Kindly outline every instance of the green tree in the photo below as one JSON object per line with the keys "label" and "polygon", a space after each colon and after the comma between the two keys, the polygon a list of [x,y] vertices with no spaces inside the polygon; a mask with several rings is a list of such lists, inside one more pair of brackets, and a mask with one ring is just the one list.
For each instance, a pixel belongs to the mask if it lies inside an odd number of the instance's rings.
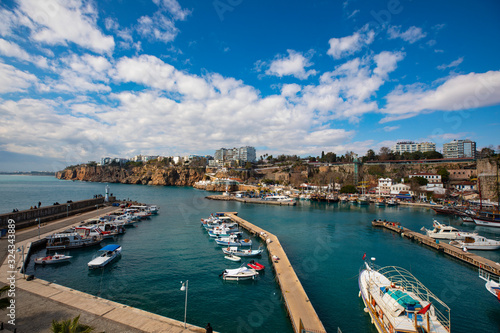
{"label": "green tree", "polygon": [[368,161],[371,161],[376,160],[377,156],[375,152],[371,149],[369,149],[366,154],[365,156]]}
{"label": "green tree", "polygon": [[426,178],[418,176],[419,177],[413,177],[412,176],[411,181],[414,182],[420,186],[423,186],[428,184],[428,180]]}
{"label": "green tree", "polygon": [[353,185],[346,185],[341,188],[340,193],[357,193],[357,190],[355,186]]}
{"label": "green tree", "polygon": [[54,333],[89,333],[95,330],[92,327],[87,325],[81,324],[79,322],[80,314],[72,320],[71,319],[59,321],[52,320],[51,331]]}
{"label": "green tree", "polygon": [[426,159],[442,159],[443,157],[444,156],[440,153],[436,151],[428,151],[423,153],[423,158]]}
{"label": "green tree", "polygon": [[442,182],[444,183],[448,182],[450,173],[444,168],[440,168],[437,170],[437,174],[441,176]]}

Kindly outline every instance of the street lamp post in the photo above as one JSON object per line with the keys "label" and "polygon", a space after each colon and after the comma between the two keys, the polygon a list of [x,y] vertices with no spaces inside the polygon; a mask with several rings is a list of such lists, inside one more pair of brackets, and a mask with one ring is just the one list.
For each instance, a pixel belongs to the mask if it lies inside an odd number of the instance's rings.
{"label": "street lamp post", "polygon": [[184,284],[181,280],[182,285],[180,289],[181,291],[185,291],[185,307],[184,324],[184,328],[186,328],[186,322],[187,308],[187,304],[188,286],[188,281],[187,279],[185,283]]}
{"label": "street lamp post", "polygon": [[69,210],[70,204],[67,204],[67,218],[69,215]]}

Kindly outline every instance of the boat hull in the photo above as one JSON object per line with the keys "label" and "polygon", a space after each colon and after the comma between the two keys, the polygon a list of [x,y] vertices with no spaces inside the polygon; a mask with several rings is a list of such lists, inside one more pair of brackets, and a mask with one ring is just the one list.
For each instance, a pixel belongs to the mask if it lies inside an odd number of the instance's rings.
{"label": "boat hull", "polygon": [[483,226],[500,228],[500,221],[494,221],[477,218],[473,218],[476,225]]}

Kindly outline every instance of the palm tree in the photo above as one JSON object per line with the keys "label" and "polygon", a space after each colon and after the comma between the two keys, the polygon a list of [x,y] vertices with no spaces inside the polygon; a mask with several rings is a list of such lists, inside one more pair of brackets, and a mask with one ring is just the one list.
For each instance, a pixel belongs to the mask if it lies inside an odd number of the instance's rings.
{"label": "palm tree", "polygon": [[[5,309],[10,305],[10,298],[8,297],[4,297],[0,298],[0,310],[4,310]],[[11,286],[7,285],[1,288],[0,289],[0,296],[4,293],[8,291],[11,288],[9,287]]]}
{"label": "palm tree", "polygon": [[51,331],[54,333],[90,333],[95,329],[90,326],[78,323],[80,316],[79,315],[73,319],[63,320],[59,322],[55,320],[52,321]]}

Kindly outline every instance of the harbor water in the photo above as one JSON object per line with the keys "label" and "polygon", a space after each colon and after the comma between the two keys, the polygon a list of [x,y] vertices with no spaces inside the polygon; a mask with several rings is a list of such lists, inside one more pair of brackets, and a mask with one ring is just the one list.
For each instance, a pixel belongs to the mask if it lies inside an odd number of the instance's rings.
{"label": "harbor water", "polygon": [[[364,252],[380,266],[399,266],[408,270],[451,308],[451,332],[500,332],[500,304],[485,288],[476,268],[386,230],[370,227],[373,219],[397,221],[407,228],[417,231],[423,226],[431,228],[433,219],[466,230],[473,230],[489,238],[500,239],[500,230],[461,225],[458,219],[437,215],[430,209],[401,206],[395,207],[356,206],[349,204],[331,204],[301,201],[295,206],[277,206],[255,205],[229,201],[212,201],[204,198],[211,193],[186,187],[157,187],[138,185],[110,184],[111,192],[119,199],[131,199],[160,206],[160,214],[138,224],[136,228],[127,229],[126,234],[103,244],[117,243],[123,247],[122,257],[104,270],[89,271],[87,265],[99,248],[67,251],[73,257],[70,263],[56,266],[35,267],[32,260],[28,266],[28,273],[40,278],[148,311],[183,321],[185,305],[185,292],[180,290],[181,281],[189,280],[187,303],[187,322],[204,327],[209,321],[216,331],[224,332],[293,332],[266,254],[256,260],[266,266],[266,271],[257,280],[239,283],[222,281],[219,275],[225,268],[237,268],[239,264],[224,259],[221,250],[208,236],[200,224],[200,218],[209,216],[212,212],[237,211],[239,216],[278,236],[311,302],[328,332],[336,332],[338,326],[344,332],[376,332],[360,298],[357,279]],[[91,198],[96,194],[104,194],[105,184],[63,181],[50,177],[24,176],[0,176],[0,212],[25,209],[41,201],[43,206],[58,202]],[[481,255],[500,263],[500,251],[482,251]],[[258,248],[259,240],[246,235],[254,241],[254,248]],[[45,255],[45,250],[40,250],[35,256]]]}

